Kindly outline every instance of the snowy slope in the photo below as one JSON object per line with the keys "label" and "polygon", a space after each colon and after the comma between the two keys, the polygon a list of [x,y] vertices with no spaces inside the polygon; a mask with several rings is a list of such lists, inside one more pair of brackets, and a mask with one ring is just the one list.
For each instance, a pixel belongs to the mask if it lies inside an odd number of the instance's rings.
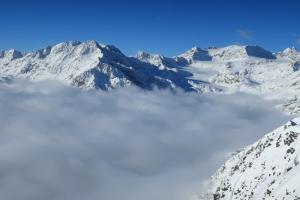
{"label": "snowy slope", "polygon": [[204,189],[204,193],[200,197],[200,199],[207,200],[212,199],[216,200],[218,199],[223,200],[244,199],[242,200],[262,199],[293,200],[300,199],[300,167],[299,163],[300,155],[300,118],[296,118],[283,126],[273,131],[254,144],[249,146],[239,152],[227,161],[211,178]]}

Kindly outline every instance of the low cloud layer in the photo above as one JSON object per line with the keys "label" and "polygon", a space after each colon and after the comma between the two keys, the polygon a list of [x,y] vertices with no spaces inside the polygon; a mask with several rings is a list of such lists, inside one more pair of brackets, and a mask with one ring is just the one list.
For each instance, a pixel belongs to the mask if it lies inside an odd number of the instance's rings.
{"label": "low cloud layer", "polygon": [[1,84],[0,91],[0,199],[11,200],[84,200],[114,200],[118,199],[129,200],[163,200],[167,199],[178,200],[186,200],[191,198],[199,192],[202,181],[214,172],[225,159],[224,154],[249,144],[261,137],[266,133],[286,121],[287,117],[274,110],[272,106],[252,96],[244,95],[210,95],[188,94],[179,92],[175,94],[165,91],[145,92],[134,89],[126,89],[107,92],[88,92],[66,87],[52,82],[35,83],[21,82],[17,82],[9,84]]}

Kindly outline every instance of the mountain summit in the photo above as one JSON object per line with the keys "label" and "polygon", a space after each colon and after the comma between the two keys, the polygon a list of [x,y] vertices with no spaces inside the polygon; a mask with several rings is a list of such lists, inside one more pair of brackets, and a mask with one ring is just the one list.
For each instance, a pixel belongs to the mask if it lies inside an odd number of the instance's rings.
{"label": "mountain summit", "polygon": [[209,55],[209,51],[201,49],[202,48],[196,47],[194,47],[192,48],[186,52],[178,56],[180,58],[184,58],[190,64],[196,61],[211,61],[212,59],[213,58]]}

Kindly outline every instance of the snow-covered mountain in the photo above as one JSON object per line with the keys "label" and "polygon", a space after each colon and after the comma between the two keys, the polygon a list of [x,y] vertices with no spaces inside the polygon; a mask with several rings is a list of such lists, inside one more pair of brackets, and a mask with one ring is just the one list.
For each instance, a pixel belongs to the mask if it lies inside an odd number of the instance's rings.
{"label": "snow-covered mountain", "polygon": [[300,53],[297,51],[295,47],[291,47],[293,48],[286,48],[283,52],[279,52],[277,55],[278,57],[283,58],[287,58],[295,61],[299,61],[300,57]]}
{"label": "snow-covered mountain", "polygon": [[25,53],[14,50],[0,52],[0,76],[8,78],[24,78],[35,80],[55,79],[70,85],[86,89],[100,89],[107,90],[134,85],[144,89],[161,88],[180,88],[185,91],[206,92],[218,92],[229,93],[244,92],[259,95],[267,99],[278,101],[278,107],[288,113],[300,113],[300,99],[299,95],[300,83],[300,53],[294,48],[288,48],[278,53],[272,53],[258,46],[242,46],[236,45],[220,48],[209,48],[203,49],[195,47],[178,56],[170,58],[157,54],[150,54],[142,51],[135,57],[128,57],[115,47],[111,45],[101,45],[94,41],[85,42],[67,42],[33,52]]}
{"label": "snow-covered mountain", "polygon": [[177,69],[180,65],[176,60],[172,58],[168,58],[158,54],[151,54],[144,52],[140,52],[137,54],[137,58],[142,61],[147,63],[152,64],[159,67],[159,69],[163,70],[166,69],[177,71]]}
{"label": "snow-covered mountain", "polygon": [[300,159],[299,154],[300,156],[300,118],[296,118],[283,126],[271,132],[255,143],[241,150],[231,157],[211,178],[206,184],[203,194],[200,197],[201,200],[242,200],[272,199],[283,200],[295,200],[300,199],[300,167],[299,163]]}
{"label": "snow-covered mountain", "polygon": [[[67,42],[33,52],[27,53],[22,53],[15,50],[3,51],[0,54],[0,75],[6,77],[27,78],[33,80],[38,80],[53,79],[61,81],[69,85],[87,89],[99,89],[108,90],[121,87],[127,87],[131,85],[135,85],[144,89],[152,89],[153,87],[162,88],[180,88],[186,91],[196,91],[193,85],[198,83],[205,88],[211,86],[189,79],[192,74],[177,68],[175,66],[163,68],[155,65],[144,62],[136,58],[125,56],[120,50],[113,46],[109,45],[101,45],[94,41],[87,41],[85,42]],[[198,92],[200,87],[197,87]]]}
{"label": "snow-covered mountain", "polygon": [[[201,82],[209,83],[213,88],[217,88],[216,91],[221,91],[227,93],[245,92],[262,96],[267,99],[278,101],[278,107],[288,113],[298,113],[300,109],[299,91],[300,87],[300,53],[294,48],[289,48],[280,53],[274,54],[258,46],[242,46],[235,45],[222,48],[212,48],[202,49],[195,47],[183,54],[173,58],[166,58],[157,55],[156,61],[160,59],[160,63],[152,61],[154,59],[143,59],[143,61],[159,66],[163,63],[164,68],[176,66],[194,75],[189,79],[197,80]],[[148,58],[153,56],[148,54]],[[167,60],[169,62],[163,62]]]}

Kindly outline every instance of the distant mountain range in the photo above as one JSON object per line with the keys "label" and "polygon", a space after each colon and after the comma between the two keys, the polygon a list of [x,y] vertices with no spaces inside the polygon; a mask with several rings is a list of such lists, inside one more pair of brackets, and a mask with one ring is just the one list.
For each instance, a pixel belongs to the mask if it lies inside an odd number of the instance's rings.
{"label": "distant mountain range", "polygon": [[86,42],[67,42],[56,45],[52,47],[47,47],[38,51],[27,53],[22,53],[16,50],[2,51],[0,54],[0,72],[1,76],[23,78],[27,78],[31,80],[38,80],[53,79],[58,80],[70,85],[86,89],[98,89],[107,90],[134,85],[144,89],[163,88],[181,88],[187,91],[195,91],[187,78],[193,75],[192,74],[177,67],[177,65],[171,68],[162,69],[152,64],[144,62],[136,58],[125,56],[120,50],[113,46],[109,45],[101,45],[94,41],[88,41]]}
{"label": "distant mountain range", "polygon": [[128,87],[134,85],[146,90],[151,90],[155,88],[168,88],[172,90],[178,88],[190,92],[199,92],[230,93],[243,92],[260,95],[265,98],[279,101],[278,107],[289,113],[298,113],[300,109],[299,91],[300,87],[300,53],[294,48],[288,48],[278,53],[272,53],[259,46],[242,46],[234,45],[222,48],[209,48],[203,49],[195,47],[180,55],[170,58],[157,54],[151,54],[144,52],[139,52],[136,57],[129,57],[125,55],[117,48],[111,45],[102,45],[94,41],[79,42],[78,41],[62,43],[29,53],[23,53],[16,50],[0,51],[0,76],[4,79],[24,78],[36,81],[49,79],[58,80],[68,85],[86,89],[95,89],[110,90],[116,88]]}

